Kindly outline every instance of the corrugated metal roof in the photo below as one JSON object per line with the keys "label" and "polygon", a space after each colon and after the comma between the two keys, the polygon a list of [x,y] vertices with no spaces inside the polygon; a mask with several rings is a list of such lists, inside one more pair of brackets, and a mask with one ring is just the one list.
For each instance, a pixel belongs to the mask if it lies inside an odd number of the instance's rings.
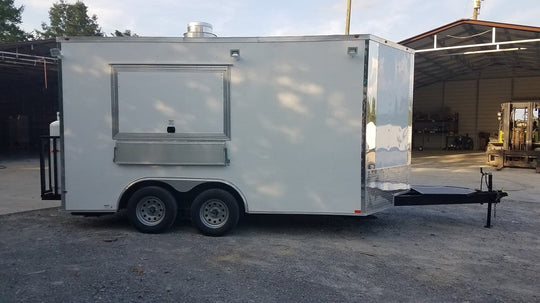
{"label": "corrugated metal roof", "polygon": [[398,43],[416,50],[415,61],[415,88],[446,80],[495,78],[529,76],[540,76],[540,27],[528,26],[478,20],[462,19],[405,40]]}
{"label": "corrugated metal roof", "polygon": [[18,42],[0,43],[0,76],[16,74],[23,74],[29,71],[42,71],[45,64],[46,69],[57,70],[57,59],[50,56],[50,49],[58,46],[55,39],[47,39],[45,40],[39,40]]}

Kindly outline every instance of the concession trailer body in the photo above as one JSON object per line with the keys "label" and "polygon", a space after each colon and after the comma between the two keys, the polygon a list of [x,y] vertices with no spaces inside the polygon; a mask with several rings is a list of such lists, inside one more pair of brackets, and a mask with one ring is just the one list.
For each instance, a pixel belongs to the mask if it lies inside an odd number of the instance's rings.
{"label": "concession trailer body", "polygon": [[60,136],[45,140],[54,145],[49,173],[54,175],[48,190],[42,185],[43,199],[61,197],[64,209],[75,214],[104,214],[126,209],[131,222],[142,232],[158,232],[168,229],[183,210],[204,234],[221,235],[234,227],[241,213],[287,214],[368,215],[394,205],[395,193],[409,191],[414,54],[412,50],[371,35],[345,36],[274,37],[256,38],[203,37],[164,38],[130,37],[110,38],[86,37],[58,38],[61,62]]}

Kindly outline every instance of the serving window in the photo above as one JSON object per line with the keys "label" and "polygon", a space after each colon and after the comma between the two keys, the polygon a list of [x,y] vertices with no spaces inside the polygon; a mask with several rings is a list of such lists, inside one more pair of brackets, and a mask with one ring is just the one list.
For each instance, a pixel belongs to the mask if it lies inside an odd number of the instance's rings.
{"label": "serving window", "polygon": [[118,65],[111,65],[112,75],[112,109],[113,139],[160,139],[164,138],[213,140],[226,140],[230,138],[230,93],[229,88],[230,66],[224,65]]}

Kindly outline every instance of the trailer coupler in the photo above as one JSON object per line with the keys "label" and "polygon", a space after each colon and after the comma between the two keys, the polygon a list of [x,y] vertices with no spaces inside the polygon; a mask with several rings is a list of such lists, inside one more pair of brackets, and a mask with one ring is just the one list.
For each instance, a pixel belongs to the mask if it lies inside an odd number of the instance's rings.
{"label": "trailer coupler", "polygon": [[[394,206],[432,205],[451,204],[488,204],[487,213],[486,228],[491,228],[492,205],[500,202],[501,198],[509,195],[501,190],[493,190],[493,177],[491,172],[484,172],[481,168],[481,183],[480,190],[461,187],[443,186],[412,186],[410,190],[394,195]],[[483,181],[487,186],[487,191],[482,190]]]}

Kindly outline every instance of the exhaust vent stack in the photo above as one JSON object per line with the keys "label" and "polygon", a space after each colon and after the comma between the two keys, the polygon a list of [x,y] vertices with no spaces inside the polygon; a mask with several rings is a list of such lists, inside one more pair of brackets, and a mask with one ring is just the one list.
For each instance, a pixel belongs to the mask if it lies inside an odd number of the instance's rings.
{"label": "exhaust vent stack", "polygon": [[187,26],[187,31],[188,32],[184,33],[184,37],[216,37],[216,36],[213,32],[213,28],[211,24],[204,22],[190,22]]}

